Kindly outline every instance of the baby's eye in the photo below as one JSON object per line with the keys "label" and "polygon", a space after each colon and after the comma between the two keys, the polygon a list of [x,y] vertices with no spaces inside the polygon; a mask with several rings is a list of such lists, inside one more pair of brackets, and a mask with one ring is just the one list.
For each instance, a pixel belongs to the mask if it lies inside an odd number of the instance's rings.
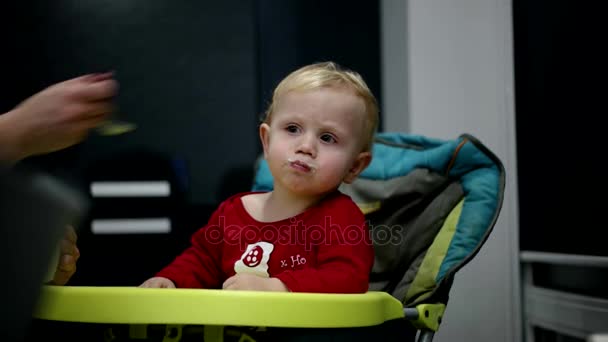
{"label": "baby's eye", "polygon": [[287,132],[291,133],[295,133],[299,132],[299,127],[296,125],[287,125],[289,126],[285,126],[287,127],[285,128]]}
{"label": "baby's eye", "polygon": [[325,133],[327,134],[322,134],[321,137],[320,137],[323,142],[330,143],[336,143],[337,141],[333,135],[329,134]]}

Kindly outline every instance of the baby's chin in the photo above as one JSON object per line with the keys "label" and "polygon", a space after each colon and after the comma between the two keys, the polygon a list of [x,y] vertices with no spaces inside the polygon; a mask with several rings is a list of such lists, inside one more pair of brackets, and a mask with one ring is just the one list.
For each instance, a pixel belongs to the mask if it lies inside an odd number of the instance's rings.
{"label": "baby's chin", "polygon": [[321,186],[315,186],[309,182],[306,184],[300,184],[302,183],[294,184],[286,184],[286,190],[295,195],[302,197],[322,197],[338,189],[338,186],[331,187]]}

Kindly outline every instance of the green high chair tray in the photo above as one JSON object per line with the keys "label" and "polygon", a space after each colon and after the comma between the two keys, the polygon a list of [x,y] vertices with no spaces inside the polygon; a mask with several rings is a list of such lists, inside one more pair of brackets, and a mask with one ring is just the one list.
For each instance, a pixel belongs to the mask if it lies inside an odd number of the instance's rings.
{"label": "green high chair tray", "polygon": [[[353,336],[367,341],[360,329],[367,327],[380,328],[386,323],[394,325],[407,319],[421,322],[425,325],[437,326],[444,307],[431,312],[428,307],[410,308],[404,309],[402,303],[386,292],[373,291],[363,294],[334,294],[207,290],[201,289],[166,289],[126,287],[58,286],[43,286],[38,306],[32,317],[52,324],[58,322],[69,323],[68,330],[76,326],[97,326],[76,338],[81,338],[101,340],[103,328],[103,341],[144,340],[160,336],[162,342],[178,342],[194,336],[197,341],[224,342],[235,336],[234,341],[265,341],[269,335],[257,335],[251,331],[264,331],[268,328],[280,329],[287,328],[291,331],[287,336],[297,335],[296,341],[316,338],[309,335],[302,337],[302,328],[306,328],[306,333],[315,336],[329,332],[329,338],[336,338],[336,328],[349,337],[343,339],[351,341]],[[117,338],[119,330],[123,337]],[[349,332],[348,327],[357,329]],[[418,310],[426,310],[420,315]]]}
{"label": "green high chair tray", "polygon": [[163,289],[128,287],[99,287],[43,286],[40,303],[34,314],[35,318],[47,320],[89,323],[144,324],[186,324],[209,325],[233,325],[275,327],[352,327],[376,325],[388,320],[405,317],[402,304],[388,293],[378,291],[358,294],[277,293],[273,292],[209,290],[197,289]]}

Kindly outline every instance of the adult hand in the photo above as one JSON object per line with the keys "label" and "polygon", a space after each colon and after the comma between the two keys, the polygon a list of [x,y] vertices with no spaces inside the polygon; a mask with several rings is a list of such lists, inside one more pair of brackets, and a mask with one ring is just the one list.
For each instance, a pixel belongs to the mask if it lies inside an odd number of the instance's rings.
{"label": "adult hand", "polygon": [[147,280],[138,287],[147,288],[176,288],[175,284],[169,279],[168,278],[160,277],[154,277]]}
{"label": "adult hand", "polygon": [[226,280],[223,284],[222,289],[227,290],[241,290],[264,291],[274,291],[287,292],[289,291],[282,281],[276,278],[265,278],[251,274],[241,273],[240,274],[236,274]]}
{"label": "adult hand", "polygon": [[114,79],[112,73],[86,75],[55,84],[47,88],[27,99],[11,111],[1,116],[0,131],[4,136],[3,159],[7,160],[16,161],[29,156],[57,151],[75,144],[83,140],[87,135],[90,129],[97,126],[106,119],[113,112],[112,99],[117,94],[118,84]]}
{"label": "adult hand", "polygon": [[54,285],[65,285],[76,271],[76,264],[80,254],[79,250],[76,245],[77,241],[77,236],[73,227],[67,226],[64,236],[59,245],[60,253],[59,259],[53,278],[50,283]]}

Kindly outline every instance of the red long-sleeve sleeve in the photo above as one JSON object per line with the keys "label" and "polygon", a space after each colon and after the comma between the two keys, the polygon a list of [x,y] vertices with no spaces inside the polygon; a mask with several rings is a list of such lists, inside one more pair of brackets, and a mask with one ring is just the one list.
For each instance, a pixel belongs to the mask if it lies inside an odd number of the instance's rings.
{"label": "red long-sleeve sleeve", "polygon": [[223,245],[223,231],[222,220],[224,207],[222,204],[212,215],[206,226],[198,230],[191,238],[191,246],[175,258],[171,263],[156,274],[156,276],[168,278],[173,281],[178,288],[201,288],[212,289],[221,288],[222,280],[224,277],[221,268],[221,260]]}

